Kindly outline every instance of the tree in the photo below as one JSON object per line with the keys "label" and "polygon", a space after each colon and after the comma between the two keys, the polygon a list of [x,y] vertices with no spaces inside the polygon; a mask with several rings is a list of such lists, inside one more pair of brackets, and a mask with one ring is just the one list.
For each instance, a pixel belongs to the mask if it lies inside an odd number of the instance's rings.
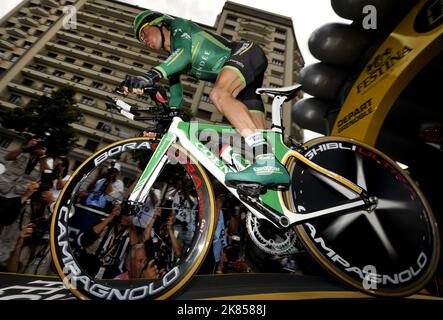
{"label": "tree", "polygon": [[74,99],[75,91],[71,86],[65,86],[52,93],[51,96],[42,96],[37,101],[33,101],[24,107],[7,110],[2,116],[2,125],[7,128],[13,129],[22,133],[27,132],[40,137],[45,137],[49,155],[55,156],[69,153],[75,146],[77,139],[75,136],[75,131],[69,124],[77,122],[81,119],[82,115],[78,108]]}

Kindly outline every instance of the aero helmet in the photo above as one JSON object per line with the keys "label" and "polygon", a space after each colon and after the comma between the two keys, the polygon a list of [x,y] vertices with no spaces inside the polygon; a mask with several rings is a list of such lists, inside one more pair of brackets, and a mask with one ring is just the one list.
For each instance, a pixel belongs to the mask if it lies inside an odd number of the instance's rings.
{"label": "aero helmet", "polygon": [[168,16],[161,13],[150,10],[145,10],[137,15],[134,20],[133,23],[133,27],[135,38],[139,41],[141,41],[141,32],[144,27],[149,25],[154,26],[161,26],[161,25],[165,20],[170,19],[172,18]]}

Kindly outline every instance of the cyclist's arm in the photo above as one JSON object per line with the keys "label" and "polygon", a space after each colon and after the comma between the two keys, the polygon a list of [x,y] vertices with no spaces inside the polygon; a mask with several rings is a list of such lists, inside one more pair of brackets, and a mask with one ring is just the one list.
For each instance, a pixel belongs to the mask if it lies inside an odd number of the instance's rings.
{"label": "cyclist's arm", "polygon": [[178,75],[174,75],[169,77],[170,83],[170,93],[169,106],[171,107],[175,107],[180,108],[182,107],[184,102],[183,93],[183,88],[182,84],[180,80],[180,76]]}
{"label": "cyclist's arm", "polygon": [[192,48],[191,29],[189,25],[185,20],[177,19],[172,22],[170,27],[171,37],[171,48],[172,52],[168,58],[161,64],[153,68],[160,72],[164,78],[168,78],[172,75],[179,74],[186,70],[192,62]]}

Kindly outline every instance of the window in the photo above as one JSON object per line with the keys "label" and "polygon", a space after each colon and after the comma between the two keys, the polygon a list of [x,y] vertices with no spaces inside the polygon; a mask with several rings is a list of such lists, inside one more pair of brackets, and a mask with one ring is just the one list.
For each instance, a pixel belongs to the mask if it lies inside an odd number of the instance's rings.
{"label": "window", "polygon": [[101,70],[103,73],[110,74],[112,73],[112,70],[107,68],[102,68]]}
{"label": "window", "polygon": [[280,55],[284,55],[284,51],[276,48],[275,49],[274,47],[273,52]]}
{"label": "window", "polygon": [[94,99],[84,96],[83,96],[80,101],[81,103],[89,105],[93,105],[94,103]]}
{"label": "window", "polygon": [[119,61],[121,59],[119,57],[112,55],[108,56],[107,58],[115,61]]}
{"label": "window", "polygon": [[32,15],[32,18],[38,21],[42,18],[41,17],[36,15]]}
{"label": "window", "polygon": [[111,41],[104,39],[99,40],[103,43],[110,44],[111,42]]}
{"label": "window", "polygon": [[117,34],[119,33],[119,31],[114,29],[109,29],[110,32]]}
{"label": "window", "polygon": [[93,49],[92,54],[97,56],[101,56],[104,54],[102,52],[95,50],[94,51]]}
{"label": "window", "polygon": [[73,48],[77,50],[84,51],[85,49],[85,47],[77,45]]}
{"label": "window", "polygon": [[53,73],[54,76],[61,77],[66,73],[58,70],[55,70]]}
{"label": "window", "polygon": [[231,25],[226,23],[225,25],[225,29],[230,30],[235,30],[235,26]]}
{"label": "window", "polygon": [[211,103],[209,95],[205,94],[203,94],[201,98],[201,102],[202,101],[206,102]]}
{"label": "window", "polygon": [[283,39],[277,38],[276,37],[274,41],[277,43],[281,44],[285,44],[287,42]]}
{"label": "window", "polygon": [[25,78],[22,83],[25,87],[26,86],[31,87],[33,85],[34,81],[29,79],[27,79]]}
{"label": "window", "polygon": [[43,33],[43,31],[39,30],[35,30],[34,36],[36,36],[37,37],[42,35]]}
{"label": "window", "polygon": [[30,27],[23,25],[19,28],[22,30],[26,32],[28,32],[30,28]]}
{"label": "window", "polygon": [[[5,68],[0,67],[0,75],[4,74],[6,70]],[[0,55],[1,57],[1,53]]]}
{"label": "window", "polygon": [[12,62],[17,62],[15,61],[19,60],[19,55],[15,54],[12,54],[10,60]]}
{"label": "window", "polygon": [[25,13],[21,12],[20,11],[17,15],[17,17],[24,17],[27,15]]}
{"label": "window", "polygon": [[278,28],[277,28],[275,32],[279,34],[285,35],[286,34],[286,30]]}
{"label": "window", "polygon": [[122,44],[118,44],[118,47],[126,49],[129,47],[127,46]]}
{"label": "window", "polygon": [[222,33],[222,36],[228,40],[232,40],[233,38],[234,37],[230,35],[225,33]]}
{"label": "window", "polygon": [[66,46],[68,43],[67,42],[63,40],[60,40],[56,42],[58,43],[58,44]]}
{"label": "window", "polygon": [[36,65],[35,68],[35,70],[42,72],[46,71],[47,69],[47,67],[42,65]]}
{"label": "window", "polygon": [[21,99],[21,97],[17,95],[13,94],[12,93],[8,100],[9,102],[14,103],[19,103]]}
{"label": "window", "polygon": [[105,132],[111,132],[112,129],[111,126],[108,125],[102,122],[98,122],[97,127],[96,125],[96,129],[98,129]]}
{"label": "window", "polygon": [[101,29],[102,27],[102,26],[95,24],[93,24],[93,27]]}
{"label": "window", "polygon": [[71,80],[77,83],[80,83],[84,81],[84,78],[77,76],[73,76],[73,78]]}
{"label": "window", "polygon": [[83,67],[90,69],[94,68],[93,67],[93,64],[85,62],[83,63]]}
{"label": "window", "polygon": [[141,64],[137,62],[133,62],[133,65],[136,67],[143,68],[144,67],[143,64]]}
{"label": "window", "polygon": [[7,137],[1,136],[0,137],[0,148],[7,149],[10,145],[12,143],[12,139]]}
{"label": "window", "polygon": [[51,93],[52,93],[52,92],[54,88],[53,86],[48,85],[44,84],[42,88],[44,92]]}
{"label": "window", "polygon": [[70,57],[65,57],[64,61],[68,62],[69,63],[74,63],[75,61],[76,60]]}
{"label": "window", "polygon": [[94,36],[88,34],[84,34],[84,37],[90,39],[94,39]]}
{"label": "window", "polygon": [[211,112],[199,109],[197,112],[197,118],[203,119],[206,120],[210,120],[211,118],[212,113]]}
{"label": "window", "polygon": [[23,45],[23,48],[26,49],[30,48],[32,45],[32,43],[27,41],[25,41]]}
{"label": "window", "polygon": [[59,55],[57,54],[52,52],[48,52],[47,55],[47,56],[51,58],[55,58]]}
{"label": "window", "polygon": [[95,81],[92,82],[92,87],[98,89],[102,88],[103,86],[103,84]]}
{"label": "window", "polygon": [[273,70],[272,69],[271,74],[272,76],[278,78],[282,79],[283,77],[283,73]]}
{"label": "window", "polygon": [[9,36],[7,40],[10,42],[15,43],[18,39],[14,37],[10,36],[10,38]]}
{"label": "window", "polygon": [[86,150],[91,151],[96,151],[99,145],[99,142],[92,140],[88,139],[84,147]]}
{"label": "window", "polygon": [[284,62],[280,60],[276,59],[272,59],[272,62],[271,63],[275,65],[282,66],[284,65]]}
{"label": "window", "polygon": [[44,24],[47,26],[50,26],[55,22],[51,20],[46,20],[48,21]]}

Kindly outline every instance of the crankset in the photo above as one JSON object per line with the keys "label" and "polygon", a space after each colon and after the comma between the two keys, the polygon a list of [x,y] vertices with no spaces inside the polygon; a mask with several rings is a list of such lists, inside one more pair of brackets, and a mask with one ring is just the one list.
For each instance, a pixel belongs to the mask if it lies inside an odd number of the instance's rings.
{"label": "crankset", "polygon": [[248,211],[246,217],[246,225],[248,233],[253,242],[262,250],[267,253],[275,255],[280,255],[290,253],[294,247],[296,240],[296,233],[294,228],[290,228],[285,230],[281,230],[273,227],[270,223],[266,224],[265,220],[261,220]]}

